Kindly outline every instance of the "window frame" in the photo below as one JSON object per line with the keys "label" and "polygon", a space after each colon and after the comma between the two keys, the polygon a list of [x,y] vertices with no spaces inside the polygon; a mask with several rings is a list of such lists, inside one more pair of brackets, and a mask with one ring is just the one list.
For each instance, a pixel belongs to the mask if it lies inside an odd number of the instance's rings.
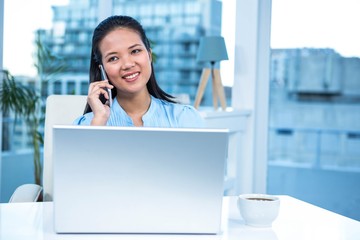
{"label": "window frame", "polygon": [[271,0],[238,0],[236,4],[235,50],[234,69],[234,82],[232,90],[232,107],[239,110],[244,109],[251,110],[251,114],[248,120],[247,130],[244,134],[241,149],[241,160],[238,164],[240,169],[246,169],[239,178],[242,183],[241,191],[245,193],[253,192],[260,193],[266,193],[267,166],[268,152],[268,127],[270,72],[270,41],[271,19]]}

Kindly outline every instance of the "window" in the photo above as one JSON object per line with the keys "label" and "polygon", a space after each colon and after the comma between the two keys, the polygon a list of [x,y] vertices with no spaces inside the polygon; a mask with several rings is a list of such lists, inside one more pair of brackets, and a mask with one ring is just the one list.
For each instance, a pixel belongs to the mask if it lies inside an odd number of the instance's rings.
{"label": "window", "polygon": [[[71,1],[53,0],[49,1],[41,0],[37,1],[5,0],[4,41],[4,67],[17,77],[23,75],[26,81],[36,83],[38,79],[37,73],[33,66],[34,38],[34,31],[43,28],[44,38],[48,48],[66,62],[68,72],[64,73],[62,77],[57,76],[49,82],[43,85],[42,94],[45,99],[46,93],[57,94],[71,93],[79,89],[82,94],[87,94],[88,86],[88,74],[91,33],[98,22],[99,6],[102,1],[91,0]],[[221,14],[217,0],[197,1],[190,0],[184,1],[154,1],[140,6],[136,1],[112,1],[110,1],[109,8],[104,7],[102,14],[130,14],[135,18],[141,20],[146,31],[150,32],[151,39],[156,47],[161,50],[158,55],[157,77],[163,88],[171,94],[177,94],[188,93],[193,101],[196,90],[196,84],[200,77],[202,67],[193,60],[200,37],[205,34],[207,26],[214,26],[210,33],[218,34],[221,28],[219,18]],[[13,140],[19,146],[26,147],[28,142],[28,136],[20,126]],[[31,20],[20,23],[16,17],[20,15]],[[33,15],[32,7],[43,14]],[[219,16],[216,18],[208,18],[212,14]],[[177,51],[184,51],[180,57]],[[187,42],[184,50],[182,43]],[[17,11],[16,15],[10,13]],[[212,8],[209,4],[215,4]],[[191,2],[189,6],[186,2]],[[70,80],[75,82],[66,82]],[[191,13],[187,12],[191,9]]]}
{"label": "window", "polygon": [[313,1],[307,0],[288,1],[284,0],[272,0],[271,77],[269,133],[268,193],[279,194],[287,194],[349,217],[360,220],[360,207],[357,203],[360,191],[353,183],[360,182],[360,137],[360,125],[358,119],[360,119],[360,50],[358,46],[360,36],[355,30],[360,19],[355,9],[359,9],[360,5],[357,1],[343,0],[328,1],[324,0]]}
{"label": "window", "polygon": [[[34,66],[35,46],[35,32],[39,29],[47,29],[51,28],[52,9],[51,5],[55,0],[47,1],[42,0],[38,1],[5,0],[0,2],[1,14],[1,37],[1,56],[0,67],[8,71],[14,76],[15,80],[30,88],[37,88],[42,85],[38,83],[37,71]],[[31,136],[29,123],[24,119],[18,118],[15,123],[14,117],[11,113],[2,123],[2,151],[0,162],[1,177],[0,178],[0,202],[7,202],[13,190],[11,186],[17,186],[23,183],[31,183],[34,178],[32,167],[34,147]],[[38,91],[39,96],[43,97],[48,86],[44,84],[42,90]],[[55,31],[56,36],[60,38],[61,31]],[[24,21],[19,21],[19,15],[24,19]],[[7,172],[13,173],[11,175],[3,174]],[[39,110],[43,109],[40,103]],[[16,170],[21,170],[19,175]],[[39,131],[43,130],[39,125]],[[4,170],[4,166],[10,167]],[[61,0],[56,1],[59,5]],[[24,104],[29,102],[24,100]],[[40,121],[42,120],[40,115]]]}
{"label": "window", "polygon": [[75,82],[73,81],[68,81],[66,84],[66,90],[67,94],[75,94],[76,90]]}
{"label": "window", "polygon": [[83,95],[87,95],[88,93],[88,89],[89,87],[88,82],[83,81],[82,83],[81,81],[80,90],[80,94]]}
{"label": "window", "polygon": [[56,81],[55,83],[54,81],[53,88],[54,86],[53,91],[53,93],[56,94],[61,94],[62,92],[62,83],[60,81]]}

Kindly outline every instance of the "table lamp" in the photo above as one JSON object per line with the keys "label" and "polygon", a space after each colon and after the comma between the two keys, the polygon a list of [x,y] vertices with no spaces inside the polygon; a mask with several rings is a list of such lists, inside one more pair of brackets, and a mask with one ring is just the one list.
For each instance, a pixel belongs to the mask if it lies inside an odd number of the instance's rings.
{"label": "table lamp", "polygon": [[210,62],[211,68],[204,68],[202,71],[201,77],[198,88],[194,104],[194,108],[198,108],[200,104],[202,98],[207,84],[210,73],[211,73],[212,82],[213,86],[213,104],[216,111],[218,108],[218,97],[222,108],[224,111],[226,108],[225,92],[221,80],[220,73],[219,69],[214,68],[215,63],[222,60],[228,60],[228,57],[226,48],[224,38],[220,36],[207,36],[200,39],[199,49],[197,55],[197,62]]}

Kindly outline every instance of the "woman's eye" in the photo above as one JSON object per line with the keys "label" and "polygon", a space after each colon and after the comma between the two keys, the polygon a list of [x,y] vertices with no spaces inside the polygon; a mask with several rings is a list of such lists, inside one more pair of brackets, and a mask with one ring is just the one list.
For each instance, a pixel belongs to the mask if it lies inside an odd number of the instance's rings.
{"label": "woman's eye", "polygon": [[132,52],[132,54],[135,54],[141,52],[141,50],[139,49],[134,49]]}
{"label": "woman's eye", "polygon": [[111,57],[107,60],[110,62],[118,60],[118,58],[114,56],[115,57]]}

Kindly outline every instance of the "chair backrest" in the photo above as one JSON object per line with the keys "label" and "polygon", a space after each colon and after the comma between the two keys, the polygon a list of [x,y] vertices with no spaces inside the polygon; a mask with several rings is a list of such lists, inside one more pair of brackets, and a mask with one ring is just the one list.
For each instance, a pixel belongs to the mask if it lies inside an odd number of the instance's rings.
{"label": "chair backrest", "polygon": [[36,184],[23,184],[16,188],[9,201],[9,203],[13,203],[30,202],[34,202],[38,201],[38,199],[42,191],[42,187]]}
{"label": "chair backrest", "polygon": [[45,123],[44,130],[44,156],[43,161],[44,165],[43,172],[43,187],[44,201],[52,201],[53,189],[52,164],[52,129],[53,125],[62,124],[72,124],[76,118],[82,115],[85,108],[87,96],[83,95],[50,95],[46,101]]}

